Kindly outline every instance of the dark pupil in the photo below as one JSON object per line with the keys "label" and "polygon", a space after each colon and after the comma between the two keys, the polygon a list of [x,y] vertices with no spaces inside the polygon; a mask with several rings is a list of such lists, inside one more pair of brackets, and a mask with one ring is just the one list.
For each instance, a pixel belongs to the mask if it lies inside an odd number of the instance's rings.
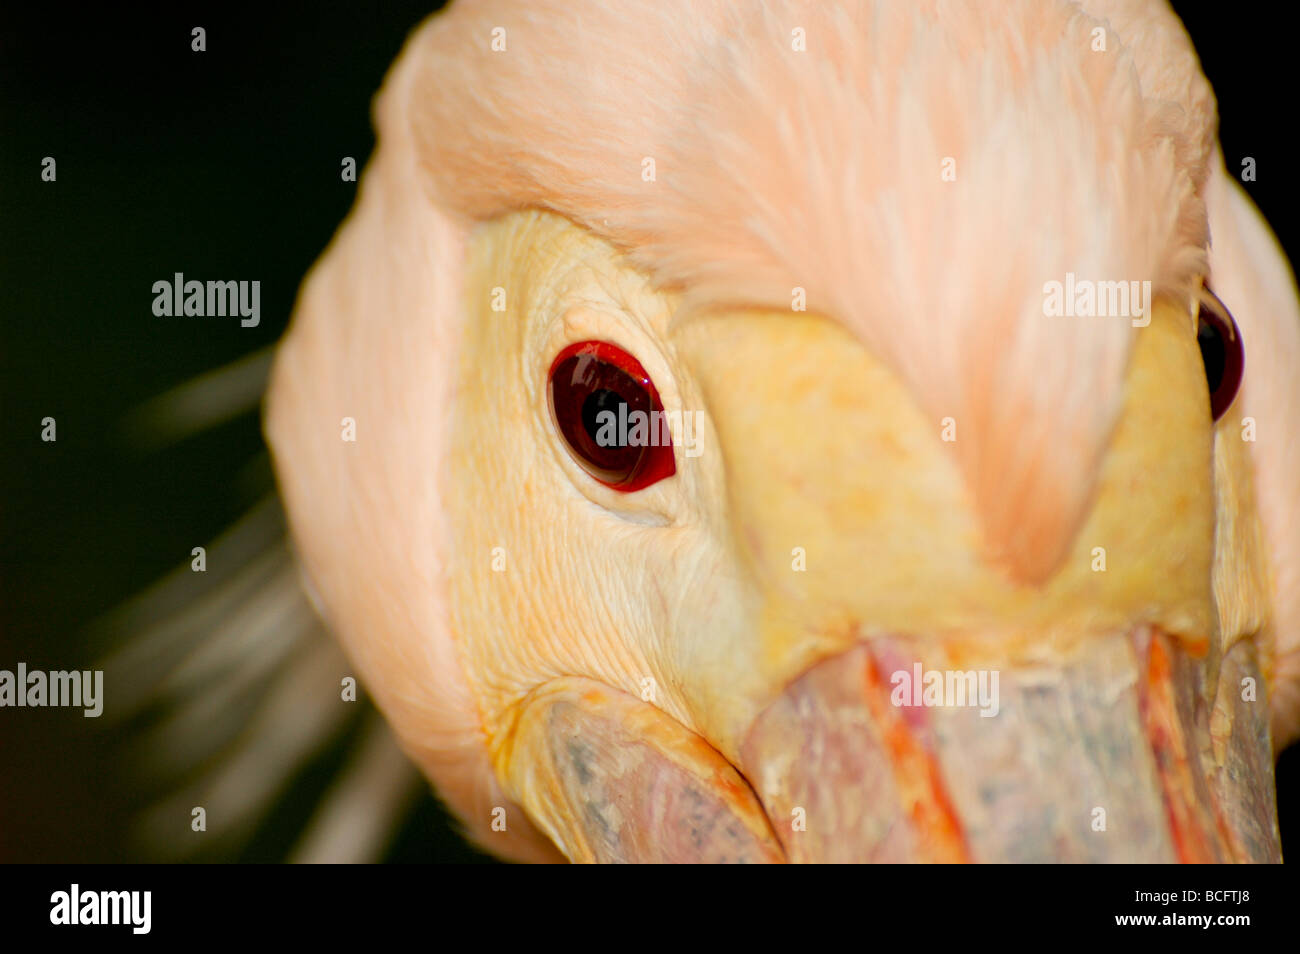
{"label": "dark pupil", "polygon": [[1212,395],[1217,392],[1223,380],[1227,359],[1226,347],[1222,333],[1214,324],[1202,318],[1198,325],[1198,342],[1202,356],[1209,390]]}
{"label": "dark pupil", "polygon": [[636,410],[648,414],[653,410],[649,391],[642,383],[618,367],[588,354],[576,354],[564,360],[553,372],[551,384],[552,404],[559,429],[572,450],[606,480],[617,484],[634,474],[655,438],[651,426],[636,432]]}
{"label": "dark pupil", "polygon": [[[613,415],[615,421],[618,421],[620,407],[626,404],[615,391],[605,388],[601,388],[592,392],[583,403],[582,410],[583,426],[593,441],[599,441],[602,420],[609,420],[608,416],[601,418],[601,412],[608,412]],[[606,446],[616,446],[618,434],[616,429],[613,433],[614,443]],[[606,427],[606,434],[611,433]]]}

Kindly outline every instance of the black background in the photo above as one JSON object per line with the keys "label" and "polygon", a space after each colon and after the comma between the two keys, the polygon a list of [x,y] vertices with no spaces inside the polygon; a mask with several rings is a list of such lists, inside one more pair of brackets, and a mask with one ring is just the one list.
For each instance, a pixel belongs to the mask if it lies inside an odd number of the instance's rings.
{"label": "black background", "polygon": [[[359,2],[312,9],[269,5],[246,11],[219,4],[104,13],[52,6],[5,17],[0,27],[0,366],[4,488],[0,516],[0,661],[26,660],[30,668],[70,668],[69,652],[84,651],[87,625],[188,558],[190,547],[211,540],[254,502],[251,489],[269,482],[258,423],[251,415],[158,452],[144,453],[124,439],[121,425],[129,410],[189,378],[274,342],[284,329],[298,283],[354,202],[355,184],[340,182],[340,159],[352,155],[362,167],[373,145],[368,104],[405,37],[433,5]],[[79,710],[6,710],[0,717],[0,860],[91,861],[132,858],[122,833],[140,794],[117,776],[122,743],[88,731]],[[1222,141],[1230,170],[1247,154],[1258,160],[1258,181],[1246,186],[1291,255],[1299,245],[1291,146],[1297,74],[1289,26],[1218,4],[1179,4],[1220,102]],[[246,330],[233,320],[160,322],[150,312],[152,282],[179,270],[200,277],[260,278],[262,324]],[[433,798],[427,798],[391,849],[391,859],[482,860],[450,831]],[[327,759],[307,774],[238,860],[278,859],[333,768]],[[1299,756],[1295,747],[1281,759],[1278,775],[1284,849],[1297,846]],[[47,414],[58,419],[58,444],[40,443],[38,422]],[[57,157],[57,184],[39,181],[43,156]],[[207,29],[207,52],[190,51],[190,29]]]}

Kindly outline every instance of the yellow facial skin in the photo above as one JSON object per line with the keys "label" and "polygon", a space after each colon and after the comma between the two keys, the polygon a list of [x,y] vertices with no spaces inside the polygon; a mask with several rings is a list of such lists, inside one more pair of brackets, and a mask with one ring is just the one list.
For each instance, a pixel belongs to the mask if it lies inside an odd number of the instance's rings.
{"label": "yellow facial skin", "polygon": [[[784,312],[720,311],[674,322],[675,296],[656,292],[609,247],[556,215],[525,211],[480,229],[471,242],[456,422],[446,464],[454,533],[447,574],[453,628],[504,790],[520,801],[571,857],[590,857],[546,774],[531,770],[548,744],[536,727],[548,714],[532,703],[560,680],[582,678],[647,703],[738,765],[745,734],[765,707],[811,665],[881,634],[910,634],[940,641],[967,668],[1060,662],[1087,650],[1092,640],[1149,623],[1173,635],[1212,668],[1223,650],[1262,628],[1267,581],[1246,453],[1229,415],[1217,430],[1211,423],[1192,306],[1158,300],[1149,327],[1137,329],[1124,406],[1095,482],[1094,504],[1064,561],[1040,588],[1017,583],[987,558],[973,506],[944,440],[944,422],[927,419],[890,371],[828,317]],[[636,356],[653,378],[666,410],[704,411],[698,458],[676,446],[677,475],[636,494],[621,494],[592,481],[569,456],[548,415],[546,373],[561,347],[583,339],[609,340]],[[506,310],[493,311],[495,288],[505,289]]]}

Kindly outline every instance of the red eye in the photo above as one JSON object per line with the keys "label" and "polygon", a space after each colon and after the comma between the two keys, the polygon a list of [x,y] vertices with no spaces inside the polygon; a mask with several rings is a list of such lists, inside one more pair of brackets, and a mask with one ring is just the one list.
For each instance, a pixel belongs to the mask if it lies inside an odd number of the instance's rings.
{"label": "red eye", "polygon": [[571,454],[596,481],[622,492],[638,491],[676,473],[670,430],[655,386],[636,358],[610,342],[586,341],[567,346],[555,359],[548,374],[551,415]]}
{"label": "red eye", "polygon": [[1240,334],[1233,318],[1221,301],[1206,286],[1198,314],[1198,342],[1202,355],[1210,395],[1213,420],[1218,421],[1232,404],[1240,385],[1244,368],[1244,350]]}

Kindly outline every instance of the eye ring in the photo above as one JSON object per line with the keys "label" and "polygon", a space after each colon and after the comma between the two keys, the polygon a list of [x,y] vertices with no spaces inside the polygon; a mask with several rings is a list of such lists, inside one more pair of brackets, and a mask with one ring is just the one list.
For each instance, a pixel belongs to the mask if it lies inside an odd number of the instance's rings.
{"label": "eye ring", "polygon": [[1230,312],[1207,284],[1202,290],[1198,312],[1197,337],[1202,356],[1210,398],[1212,419],[1217,422],[1231,406],[1239,390],[1244,371],[1244,348],[1239,330]]}
{"label": "eye ring", "polygon": [[571,457],[598,483],[620,492],[633,493],[674,475],[676,468],[671,434],[657,388],[638,360],[630,353],[608,341],[588,340],[568,345],[556,356],[548,373],[548,399],[553,423]]}

